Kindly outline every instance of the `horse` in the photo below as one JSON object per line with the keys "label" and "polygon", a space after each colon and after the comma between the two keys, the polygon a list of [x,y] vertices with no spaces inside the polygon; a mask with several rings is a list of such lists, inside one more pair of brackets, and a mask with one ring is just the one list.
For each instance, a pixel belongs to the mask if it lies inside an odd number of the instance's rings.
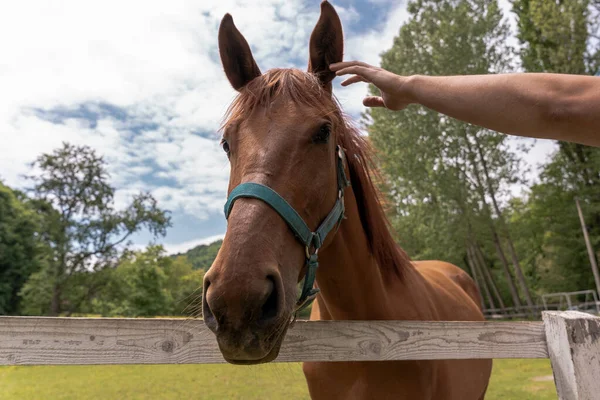
{"label": "horse", "polygon": [[[333,6],[324,0],[319,19],[310,37],[308,69],[273,69],[261,72],[244,37],[236,27],[230,14],[223,16],[218,33],[219,52],[225,74],[237,94],[224,116],[221,143],[231,168],[227,202],[225,208],[228,226],[220,251],[204,278],[202,308],[205,324],[214,334],[223,357],[229,363],[246,365],[270,362],[275,359],[296,311],[313,301],[310,320],[393,320],[484,321],[480,303],[480,295],[473,280],[460,267],[441,261],[412,261],[394,240],[377,183],[380,178],[369,141],[343,113],[332,92],[333,73],[328,66],[343,59],[343,34],[341,22]],[[485,398],[493,360],[418,360],[414,361],[332,362],[307,362],[302,365],[311,399],[427,399],[472,400]],[[298,299],[298,283],[305,283]]]}

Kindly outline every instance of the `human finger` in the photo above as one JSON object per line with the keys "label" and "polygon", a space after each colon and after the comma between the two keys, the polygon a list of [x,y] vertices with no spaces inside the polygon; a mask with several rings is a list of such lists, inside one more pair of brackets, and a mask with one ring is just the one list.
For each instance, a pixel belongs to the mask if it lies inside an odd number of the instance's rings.
{"label": "human finger", "polygon": [[345,80],[340,84],[343,86],[348,86],[355,83],[360,82],[368,82],[364,77],[357,75],[355,75]]}
{"label": "human finger", "polygon": [[373,71],[365,67],[359,66],[351,66],[336,71],[336,75],[338,76],[349,75],[349,74],[353,75],[357,75],[362,77],[366,79],[370,79],[373,75]]}
{"label": "human finger", "polygon": [[382,97],[374,96],[366,96],[363,101],[363,105],[367,107],[385,107],[385,105],[384,101]]}
{"label": "human finger", "polygon": [[367,68],[373,67],[372,66],[366,63],[359,61],[345,61],[347,62],[342,62],[334,63],[330,64],[329,68],[333,71],[337,71],[344,68],[355,66],[359,66]]}

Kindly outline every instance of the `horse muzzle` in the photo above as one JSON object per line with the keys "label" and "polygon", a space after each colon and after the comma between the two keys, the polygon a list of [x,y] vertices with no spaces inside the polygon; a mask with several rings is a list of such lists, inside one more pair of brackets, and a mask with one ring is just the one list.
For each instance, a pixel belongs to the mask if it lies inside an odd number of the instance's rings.
{"label": "horse muzzle", "polygon": [[272,361],[277,355],[289,321],[289,312],[284,311],[284,291],[280,276],[275,273],[266,275],[263,279],[253,278],[246,281],[236,289],[232,287],[231,282],[221,281],[216,274],[211,274],[209,270],[205,278],[204,291],[202,303],[204,321],[207,327],[215,334],[220,349],[226,361],[233,363],[258,363]]}

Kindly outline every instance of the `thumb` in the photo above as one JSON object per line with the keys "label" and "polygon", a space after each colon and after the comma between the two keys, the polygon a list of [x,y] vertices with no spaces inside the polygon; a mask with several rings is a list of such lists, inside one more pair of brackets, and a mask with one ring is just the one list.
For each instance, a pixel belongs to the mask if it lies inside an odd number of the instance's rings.
{"label": "thumb", "polygon": [[363,101],[363,105],[367,107],[385,107],[385,104],[382,97],[374,96],[367,96],[369,97],[365,97]]}

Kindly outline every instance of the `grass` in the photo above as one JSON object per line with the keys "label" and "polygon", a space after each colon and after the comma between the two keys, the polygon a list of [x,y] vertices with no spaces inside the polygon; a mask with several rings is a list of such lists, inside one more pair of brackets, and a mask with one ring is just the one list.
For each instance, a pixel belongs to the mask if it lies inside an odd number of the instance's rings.
{"label": "grass", "polygon": [[[15,400],[44,399],[51,400],[86,400],[121,399],[125,400],[168,399],[283,399],[287,400],[308,399],[308,394],[300,363],[287,364],[271,364],[249,367],[226,365],[184,365],[84,366],[0,367],[0,400]],[[557,399],[553,381],[544,379],[552,374],[549,360],[495,360],[492,378],[486,400],[534,400]]]}
{"label": "grass", "polygon": [[550,360],[546,359],[517,359],[513,360],[494,360],[494,366],[486,400],[510,400],[514,399],[523,400],[557,400],[557,396],[551,370]]}

